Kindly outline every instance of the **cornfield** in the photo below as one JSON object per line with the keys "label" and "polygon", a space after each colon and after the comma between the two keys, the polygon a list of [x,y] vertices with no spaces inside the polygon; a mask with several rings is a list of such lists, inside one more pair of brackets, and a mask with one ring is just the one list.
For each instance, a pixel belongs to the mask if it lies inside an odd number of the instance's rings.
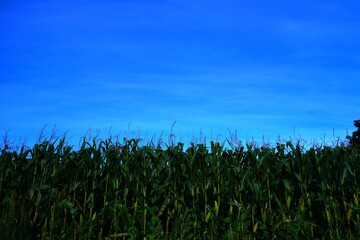
{"label": "cornfield", "polygon": [[51,141],[44,140],[31,148],[23,147],[16,151],[10,150],[6,144],[0,152],[0,239],[193,239],[360,239],[360,161],[359,148],[351,146],[328,146],[306,149],[299,144],[290,142],[278,143],[273,147],[256,147],[249,145],[229,149],[216,142],[205,144],[192,144],[185,148],[183,143],[169,145],[164,148],[152,143],[142,146],[139,139],[124,139],[121,143],[110,138],[102,141],[82,139],[81,146],[77,151],[65,143],[65,138]]}

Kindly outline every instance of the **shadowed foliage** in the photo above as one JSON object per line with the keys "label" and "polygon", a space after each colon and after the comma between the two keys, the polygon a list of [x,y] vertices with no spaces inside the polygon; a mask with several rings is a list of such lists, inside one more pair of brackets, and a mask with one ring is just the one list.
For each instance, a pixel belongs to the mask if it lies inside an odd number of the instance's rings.
{"label": "shadowed foliage", "polygon": [[109,139],[102,141],[93,140],[88,143],[84,138],[79,151],[65,144],[65,139],[45,141],[30,148],[23,147],[17,151],[11,151],[6,144],[0,155],[0,239],[276,239],[360,239],[360,209],[359,205],[360,187],[360,159],[359,148],[355,148],[353,139],[350,146],[339,146],[305,149],[298,143],[278,143],[274,148],[249,145],[226,149],[219,143],[211,142],[209,147],[204,144],[192,144],[186,149],[182,143],[168,145],[165,149],[151,143],[145,146],[140,145],[141,139],[124,139],[123,143]]}
{"label": "shadowed foliage", "polygon": [[358,128],[357,130],[352,133],[352,136],[347,136],[347,139],[349,139],[351,145],[353,145],[359,148],[360,148],[360,120],[355,120],[354,122],[354,126]]}

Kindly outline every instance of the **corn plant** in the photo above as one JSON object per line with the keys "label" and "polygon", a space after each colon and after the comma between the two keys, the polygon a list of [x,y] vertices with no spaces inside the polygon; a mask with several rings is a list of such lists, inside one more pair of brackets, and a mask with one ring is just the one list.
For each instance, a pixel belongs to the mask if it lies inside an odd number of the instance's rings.
{"label": "corn plant", "polygon": [[125,139],[121,142],[111,137],[105,140],[81,138],[79,150],[66,144],[65,138],[51,138],[38,143],[31,148],[23,147],[15,151],[5,143],[0,155],[0,239],[276,239],[360,239],[360,188],[359,183],[360,157],[358,145],[306,148],[292,142],[277,143],[275,147],[233,144],[233,148],[225,148],[224,144],[213,142],[208,145],[191,143],[186,149],[184,143],[175,144],[173,138],[165,148],[151,143],[143,144],[141,139]]}

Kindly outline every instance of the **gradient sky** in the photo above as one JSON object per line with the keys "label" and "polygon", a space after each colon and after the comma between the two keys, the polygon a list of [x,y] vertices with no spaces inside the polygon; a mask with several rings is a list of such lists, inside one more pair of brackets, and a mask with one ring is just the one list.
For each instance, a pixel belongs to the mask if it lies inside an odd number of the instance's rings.
{"label": "gradient sky", "polygon": [[46,125],[45,134],[48,138],[54,126],[59,136],[66,132],[71,144],[77,145],[81,137],[91,129],[91,134],[107,137],[109,133],[123,137],[140,136],[145,139],[158,138],[162,132],[165,141],[169,136],[172,125],[176,121],[173,130],[177,140],[187,143],[205,136],[207,140],[224,140],[235,133],[242,142],[252,139],[274,143],[279,137],[284,140],[301,138],[307,141],[317,140],[321,142],[339,137],[344,139],[347,133],[354,131],[353,120],[360,118],[360,99],[359,88],[360,66],[360,3],[356,1],[297,1],[279,0],[272,1],[198,0],[151,0],[73,1],[16,0],[0,2],[0,135],[15,143],[26,141],[27,146],[37,142],[40,130]]}

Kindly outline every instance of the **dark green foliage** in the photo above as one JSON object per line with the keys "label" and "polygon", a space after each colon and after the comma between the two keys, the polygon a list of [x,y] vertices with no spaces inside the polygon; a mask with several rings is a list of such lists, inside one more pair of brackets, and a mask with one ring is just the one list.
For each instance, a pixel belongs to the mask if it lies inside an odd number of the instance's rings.
{"label": "dark green foliage", "polygon": [[358,128],[357,130],[352,133],[352,136],[346,136],[348,137],[346,138],[350,140],[350,144],[358,148],[360,148],[360,120],[355,120],[354,122],[354,126]]}
{"label": "dark green foliage", "polygon": [[58,143],[46,141],[29,149],[23,148],[18,152],[11,152],[6,148],[1,150],[0,161],[0,239],[224,239],[360,239],[360,209],[359,205],[360,187],[360,162],[358,148],[341,146],[305,149],[290,142],[278,144],[273,148],[264,147],[258,148],[251,146],[226,149],[218,143],[211,142],[210,147],[203,144],[192,144],[186,150],[181,142],[163,149],[154,145],[140,146],[140,139],[125,140],[122,144],[111,139],[99,142],[95,140],[88,142],[84,140],[80,149],[76,151],[64,144],[65,140],[61,138]]}

